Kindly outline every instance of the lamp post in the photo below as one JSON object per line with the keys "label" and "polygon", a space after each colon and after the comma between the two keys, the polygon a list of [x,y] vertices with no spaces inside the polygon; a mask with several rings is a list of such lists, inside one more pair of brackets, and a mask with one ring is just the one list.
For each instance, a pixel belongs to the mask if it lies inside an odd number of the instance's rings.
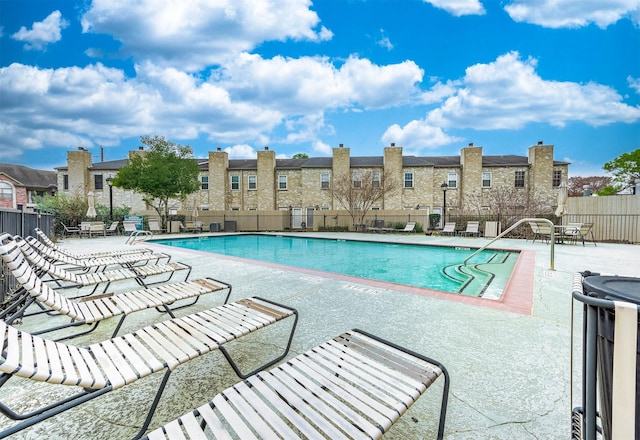
{"label": "lamp post", "polygon": [[441,187],[443,191],[443,227],[446,222],[446,192],[448,188],[448,184],[445,182],[444,181],[441,185]]}
{"label": "lamp post", "polygon": [[112,177],[108,177],[107,176],[106,181],[109,187],[109,217],[110,221],[113,221],[113,198],[112,181]]}

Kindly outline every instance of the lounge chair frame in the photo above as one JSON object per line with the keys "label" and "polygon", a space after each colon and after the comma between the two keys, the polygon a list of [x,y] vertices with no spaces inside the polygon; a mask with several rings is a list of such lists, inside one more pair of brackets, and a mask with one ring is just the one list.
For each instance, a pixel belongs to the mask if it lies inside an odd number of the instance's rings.
{"label": "lounge chair frame", "polygon": [[[16,280],[20,287],[14,294],[12,301],[0,314],[0,318],[10,324],[19,319],[44,314],[58,313],[70,317],[70,322],[36,331],[34,335],[43,334],[65,329],[89,325],[88,329],[59,338],[58,340],[69,339],[92,332],[103,320],[120,315],[120,319],[113,333],[114,338],[117,334],[129,313],[154,308],[175,318],[173,311],[195,304],[202,295],[227,289],[226,304],[230,296],[233,287],[225,282],[209,277],[118,293],[107,293],[76,301],[66,298],[43,281],[32,268],[15,241],[5,239],[9,235],[0,236],[0,256]],[[40,309],[32,313],[27,311],[35,303]],[[186,304],[181,303],[189,298],[193,300]],[[178,301],[181,305],[173,305]]]}
{"label": "lounge chair frame", "polygon": [[441,235],[455,235],[456,233],[455,226],[456,228],[456,223],[454,222],[447,222],[441,232]]}
{"label": "lounge chair frame", "polygon": [[[20,236],[14,236],[13,238],[20,248],[23,254],[43,281],[55,283],[56,289],[81,288],[89,286],[95,286],[91,292],[76,296],[76,298],[94,294],[100,285],[104,285],[102,292],[106,292],[112,282],[127,280],[133,280],[142,287],[147,287],[157,284],[169,282],[178,271],[186,271],[183,281],[187,281],[193,267],[179,262],[171,262],[153,265],[135,266],[126,264],[121,267],[97,272],[79,273],[75,271],[70,271],[59,265],[55,265],[41,254]],[[162,279],[158,279],[157,275],[168,275]],[[154,278],[151,282],[147,278]]]}
{"label": "lounge chair frame", "polygon": [[169,263],[172,255],[158,252],[148,252],[110,256],[82,258],[71,257],[56,250],[44,244],[33,237],[30,236],[25,238],[28,243],[37,250],[45,257],[56,264],[62,264],[88,271],[92,270],[96,271],[103,270],[110,266],[114,266],[131,267],[135,265],[153,264],[157,264],[164,260]]}
{"label": "lounge chair frame", "polygon": [[261,372],[223,391],[206,404],[150,433],[144,438],[151,440],[174,439],[200,439],[211,433],[216,438],[334,438],[379,439],[400,417],[439,377],[445,376],[438,425],[437,439],[443,439],[450,382],[448,371],[441,363],[362,330],[353,329],[266,372]]}
{"label": "lounge chair frame", "polygon": [[[298,314],[296,309],[263,298],[253,297],[182,317],[148,326],[134,332],[82,348],[43,339],[0,322],[0,335],[4,341],[4,347],[0,361],[0,387],[14,376],[50,383],[82,387],[82,392],[21,415],[0,402],[0,413],[20,422],[0,433],[0,438],[6,437],[95,398],[157,372],[164,371],[164,375],[144,422],[135,438],[142,436],[147,430],[172,371],[181,364],[212,351],[219,349],[239,377],[246,378],[279,362],[288,354],[297,324]],[[249,373],[243,373],[224,344],[290,317],[294,318],[284,351]]]}
{"label": "lounge chair frame", "polygon": [[118,256],[130,254],[150,253],[153,252],[150,248],[146,248],[124,249],[114,250],[106,252],[98,252],[87,254],[79,254],[73,253],[62,247],[58,246],[39,228],[35,228],[35,230],[38,240],[47,246],[61,253],[70,257],[79,259],[96,258],[114,256]]}

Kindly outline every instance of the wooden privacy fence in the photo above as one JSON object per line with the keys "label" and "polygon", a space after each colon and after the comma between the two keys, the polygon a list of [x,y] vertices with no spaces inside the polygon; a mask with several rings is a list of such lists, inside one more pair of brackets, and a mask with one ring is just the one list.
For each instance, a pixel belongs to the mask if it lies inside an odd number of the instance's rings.
{"label": "wooden privacy fence", "polygon": [[640,243],[640,195],[617,195],[601,197],[572,197],[567,200],[567,212],[563,218],[565,224],[571,222],[594,223],[593,229],[596,240],[626,243]]}

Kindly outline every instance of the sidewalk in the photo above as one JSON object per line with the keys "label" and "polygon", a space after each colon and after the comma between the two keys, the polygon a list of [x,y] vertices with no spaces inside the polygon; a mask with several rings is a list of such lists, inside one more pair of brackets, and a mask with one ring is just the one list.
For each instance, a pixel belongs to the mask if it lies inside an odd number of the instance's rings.
{"label": "sidewalk", "polygon": [[[555,245],[555,270],[550,270],[549,245],[502,238],[493,247],[535,251],[532,314],[517,313],[416,294],[373,283],[357,282],[328,274],[312,274],[302,271],[251,263],[204,253],[160,246],[149,242],[139,245],[171,252],[173,260],[193,265],[192,278],[211,276],[233,284],[231,301],[257,295],[296,307],[301,315],[290,356],[294,356],[348,329],[361,328],[440,361],[449,369],[452,383],[445,439],[568,439],[570,431],[570,410],[579,400],[580,372],[578,361],[574,361],[574,398],[570,403],[570,353],[571,287],[574,272],[585,270],[638,277],[639,246],[601,243],[597,245]],[[155,375],[48,420],[15,436],[16,439],[39,438],[60,439],[131,438],[141,423],[162,375]],[[175,369],[152,423],[154,428],[200,405],[223,389],[239,381],[220,353],[214,352]],[[411,439],[434,438],[440,384],[436,384],[400,420],[385,439]],[[339,238],[350,238],[478,247],[488,243],[485,238],[433,237],[415,234],[345,234]],[[10,382],[0,389],[0,400],[11,402],[43,401],[54,387]],[[90,239],[67,239],[59,244],[79,253],[126,248],[124,236]],[[238,343],[235,351],[250,360],[277,349],[266,336],[256,334]],[[167,317],[153,311],[130,314],[121,334]],[[86,345],[109,337],[116,322],[106,322],[90,335],[71,340],[74,345]],[[221,304],[218,296],[203,297],[196,306],[179,311],[179,316]],[[327,233],[304,233],[316,237],[336,237]],[[13,424],[0,416],[0,428]],[[576,321],[577,337],[581,336],[581,323]]]}

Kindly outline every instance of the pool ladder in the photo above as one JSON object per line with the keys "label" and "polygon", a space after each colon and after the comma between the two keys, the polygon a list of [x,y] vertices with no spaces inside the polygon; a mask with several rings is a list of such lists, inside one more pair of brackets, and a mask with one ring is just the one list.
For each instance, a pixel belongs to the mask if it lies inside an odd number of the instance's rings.
{"label": "pool ladder", "polygon": [[477,250],[464,260],[463,264],[466,265],[470,259],[485,249],[493,243],[499,239],[503,237],[510,232],[520,225],[526,222],[545,222],[549,224],[550,228],[550,270],[554,270],[554,247],[555,239],[554,224],[550,220],[542,218],[526,218],[518,221],[510,227],[494,238],[489,242]]}

